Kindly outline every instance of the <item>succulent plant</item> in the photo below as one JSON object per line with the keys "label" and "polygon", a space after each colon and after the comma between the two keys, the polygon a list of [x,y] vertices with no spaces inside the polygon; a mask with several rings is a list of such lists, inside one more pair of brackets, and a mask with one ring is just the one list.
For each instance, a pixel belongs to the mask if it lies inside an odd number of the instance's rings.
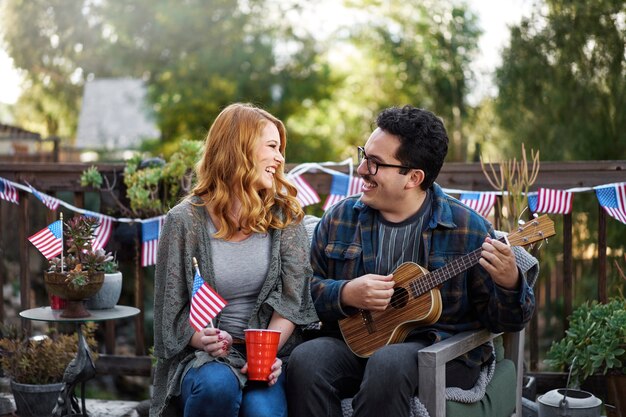
{"label": "succulent plant", "polygon": [[88,282],[90,272],[106,272],[112,268],[111,263],[116,264],[114,256],[103,249],[94,250],[92,245],[95,235],[95,229],[98,227],[99,221],[96,217],[78,216],[71,219],[64,223],[64,243],[65,249],[63,255],[63,262],[61,262],[61,256],[54,258],[49,261],[49,272],[67,272],[67,281],[75,286],[80,286],[84,285]]}

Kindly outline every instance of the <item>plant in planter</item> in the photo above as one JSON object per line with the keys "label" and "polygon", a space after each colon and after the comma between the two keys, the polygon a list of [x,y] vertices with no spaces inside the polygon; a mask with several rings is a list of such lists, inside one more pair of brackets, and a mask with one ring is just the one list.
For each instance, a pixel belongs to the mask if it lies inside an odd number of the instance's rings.
{"label": "plant in planter", "polygon": [[[59,334],[51,332],[47,335],[34,338],[28,338],[12,327],[7,327],[3,329],[3,337],[0,341],[0,366],[10,379],[16,405],[20,416],[50,416],[63,386],[62,382],[65,369],[76,354],[78,346],[77,334]],[[91,322],[83,327],[83,332],[94,358],[97,357],[94,333],[97,326]]]}
{"label": "plant in planter", "polygon": [[622,297],[611,299],[606,305],[595,301],[586,303],[575,309],[571,316],[568,329],[564,338],[559,341],[553,342],[547,354],[546,364],[555,369],[570,370],[572,381],[578,385],[593,374],[610,372],[626,373],[626,300]]}
{"label": "plant in planter", "polygon": [[[622,296],[611,299],[608,303],[588,302],[575,309],[570,318],[569,327],[564,338],[559,341],[553,342],[547,354],[546,362],[552,369],[571,372],[571,378],[573,385],[577,387],[589,377],[596,374],[608,375],[609,380],[614,377],[623,380],[616,385],[626,385],[626,363],[626,300]],[[609,389],[609,396],[607,403],[616,405],[622,402],[620,416],[626,416],[624,397],[620,399],[621,394],[616,398],[611,398],[611,389]]]}
{"label": "plant in planter", "polygon": [[113,255],[107,253],[107,257],[102,267],[102,271],[104,272],[104,281],[102,286],[98,292],[86,301],[86,305],[88,309],[106,309],[113,308],[119,300],[122,288],[122,274],[119,270],[119,264]]}
{"label": "plant in planter", "polygon": [[128,204],[116,195],[115,181],[110,181],[98,171],[97,167],[93,166],[83,172],[80,180],[83,187],[89,186],[107,193],[115,202],[115,207],[123,216],[146,218],[163,214],[171,207],[177,203],[181,196],[190,191],[193,180],[193,169],[199,158],[203,142],[188,140],[183,140],[179,145],[178,150],[174,152],[167,162],[160,158],[151,158],[145,159],[141,156],[134,157],[126,161],[123,181],[126,188],[126,196]]}
{"label": "plant in planter", "polygon": [[102,249],[94,250],[92,244],[99,220],[93,217],[77,216],[64,223],[64,245],[66,249],[62,256],[51,259],[48,271],[44,273],[44,281],[48,292],[68,300],[68,305],[61,316],[74,318],[85,317],[89,316],[89,312],[84,308],[83,301],[97,292],[101,287],[104,280],[104,264],[114,258]]}

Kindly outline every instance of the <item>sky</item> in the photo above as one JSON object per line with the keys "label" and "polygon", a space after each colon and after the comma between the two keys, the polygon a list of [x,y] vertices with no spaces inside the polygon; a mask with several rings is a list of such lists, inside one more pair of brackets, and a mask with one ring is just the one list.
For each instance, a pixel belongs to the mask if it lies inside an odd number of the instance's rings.
{"label": "sky", "polygon": [[[500,51],[508,41],[508,31],[507,26],[519,22],[522,16],[529,15],[533,0],[467,0],[471,8],[477,12],[484,33],[479,42],[480,55],[472,65],[477,78],[477,84],[469,98],[470,104],[474,104],[486,95],[495,95],[495,88],[492,81],[493,72],[500,62]],[[15,70],[11,59],[0,46],[0,103],[14,104],[20,95],[20,74]],[[318,19],[326,25],[339,15],[333,12],[333,5],[336,0],[327,0],[317,3],[322,5],[317,16],[326,15],[328,18]]]}

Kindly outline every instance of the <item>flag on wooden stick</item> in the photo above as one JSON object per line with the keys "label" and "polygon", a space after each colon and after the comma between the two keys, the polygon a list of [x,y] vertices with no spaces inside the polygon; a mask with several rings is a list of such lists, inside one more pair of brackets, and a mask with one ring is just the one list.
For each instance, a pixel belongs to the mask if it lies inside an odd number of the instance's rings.
{"label": "flag on wooden stick", "polygon": [[197,332],[208,326],[212,327],[212,321],[228,303],[212,288],[204,281],[200,274],[196,259],[193,257],[195,271],[189,318],[191,325]]}

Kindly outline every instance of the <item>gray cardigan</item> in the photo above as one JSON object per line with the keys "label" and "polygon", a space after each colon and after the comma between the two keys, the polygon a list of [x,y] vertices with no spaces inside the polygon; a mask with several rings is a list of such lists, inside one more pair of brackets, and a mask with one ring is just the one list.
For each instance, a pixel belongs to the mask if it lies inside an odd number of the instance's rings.
{"label": "gray cardigan", "polygon": [[[154,392],[149,416],[177,416],[177,397],[180,393],[180,386],[183,373],[189,362],[195,359],[197,364],[216,359],[204,352],[193,349],[188,344],[194,332],[189,322],[189,307],[194,275],[192,257],[197,258],[202,278],[215,288],[213,265],[211,259],[211,243],[213,239],[208,230],[209,217],[205,207],[191,204],[202,202],[199,198],[193,197],[180,203],[169,211],[161,230],[155,277],[154,308],[154,352],[157,362],[154,372]],[[274,311],[297,325],[305,325],[318,320],[310,294],[310,281],[312,272],[309,261],[309,243],[303,224],[289,226],[283,230],[270,230],[272,240],[270,266],[248,324],[248,328],[267,328]],[[237,371],[243,364],[243,358],[233,348],[229,357],[217,359],[230,365],[244,384],[245,376]],[[279,352],[280,357],[286,357],[300,340],[300,332],[298,327]]]}

